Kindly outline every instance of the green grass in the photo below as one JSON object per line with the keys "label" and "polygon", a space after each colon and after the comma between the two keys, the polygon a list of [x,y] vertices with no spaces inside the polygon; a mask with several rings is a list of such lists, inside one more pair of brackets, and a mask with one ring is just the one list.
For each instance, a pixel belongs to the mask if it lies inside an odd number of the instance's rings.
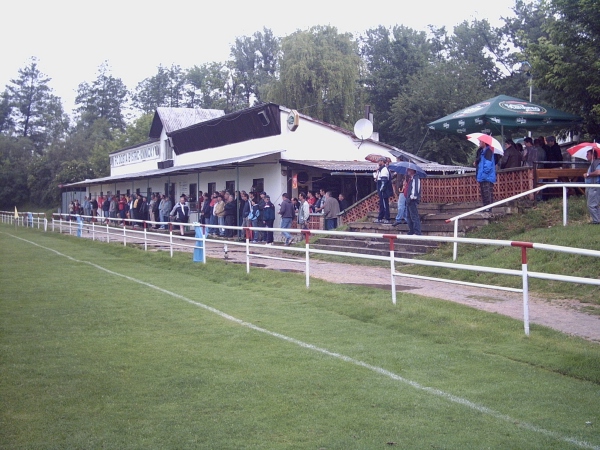
{"label": "green grass", "polygon": [[[525,338],[520,321],[442,301],[400,293],[395,307],[386,291],[364,287],[336,285],[312,279],[310,289],[304,288],[304,275],[253,269],[248,276],[243,266],[212,260],[206,265],[192,263],[190,254],[147,253],[136,249],[36,231],[0,226],[0,405],[0,447],[5,448],[322,448],[326,449],[387,448],[394,442],[398,448],[582,448],[569,439],[599,447],[600,346],[532,324],[531,337]],[[198,304],[217,309],[243,322],[232,321]],[[304,346],[277,336],[282,335],[308,344]],[[65,258],[47,249],[53,249],[74,259]],[[464,404],[464,400],[479,406],[479,410]],[[13,235],[44,247],[17,239]]]}

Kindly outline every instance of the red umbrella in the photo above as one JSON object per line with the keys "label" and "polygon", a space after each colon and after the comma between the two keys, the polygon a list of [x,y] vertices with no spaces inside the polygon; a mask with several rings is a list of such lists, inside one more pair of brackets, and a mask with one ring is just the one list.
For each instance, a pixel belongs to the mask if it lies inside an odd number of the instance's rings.
{"label": "red umbrella", "polygon": [[600,155],[600,144],[597,143],[583,142],[567,149],[567,151],[571,156],[582,159],[587,159],[587,153],[589,150],[596,149]]}

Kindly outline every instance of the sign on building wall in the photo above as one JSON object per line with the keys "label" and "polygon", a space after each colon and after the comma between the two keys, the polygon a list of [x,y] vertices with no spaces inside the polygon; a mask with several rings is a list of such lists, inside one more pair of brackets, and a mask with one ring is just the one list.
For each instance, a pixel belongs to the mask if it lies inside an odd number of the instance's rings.
{"label": "sign on building wall", "polygon": [[129,164],[134,163],[157,159],[160,157],[160,147],[159,143],[155,143],[146,146],[124,151],[110,156],[110,167],[117,167]]}

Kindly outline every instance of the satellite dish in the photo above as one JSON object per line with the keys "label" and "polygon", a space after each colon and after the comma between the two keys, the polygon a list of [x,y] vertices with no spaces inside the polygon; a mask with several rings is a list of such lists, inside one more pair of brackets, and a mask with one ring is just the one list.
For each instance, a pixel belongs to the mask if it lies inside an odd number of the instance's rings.
{"label": "satellite dish", "polygon": [[358,120],[354,126],[354,134],[362,140],[369,139],[373,133],[373,124],[367,118],[363,118]]}

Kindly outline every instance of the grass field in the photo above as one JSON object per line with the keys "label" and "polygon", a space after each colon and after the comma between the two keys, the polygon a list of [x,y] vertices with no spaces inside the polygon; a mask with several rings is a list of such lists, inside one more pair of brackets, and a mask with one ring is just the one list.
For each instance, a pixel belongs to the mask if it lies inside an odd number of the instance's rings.
{"label": "grass field", "polygon": [[249,276],[243,267],[214,260],[206,265],[192,263],[190,254],[147,253],[132,248],[0,225],[0,403],[0,448],[199,448],[216,449],[249,448],[279,449],[488,448],[541,449],[600,448],[600,346],[532,324],[531,337],[524,337],[520,321],[442,301],[399,293],[397,307],[390,304],[388,291],[357,286],[335,285],[313,279],[309,291],[304,287],[304,275],[253,269]]}

